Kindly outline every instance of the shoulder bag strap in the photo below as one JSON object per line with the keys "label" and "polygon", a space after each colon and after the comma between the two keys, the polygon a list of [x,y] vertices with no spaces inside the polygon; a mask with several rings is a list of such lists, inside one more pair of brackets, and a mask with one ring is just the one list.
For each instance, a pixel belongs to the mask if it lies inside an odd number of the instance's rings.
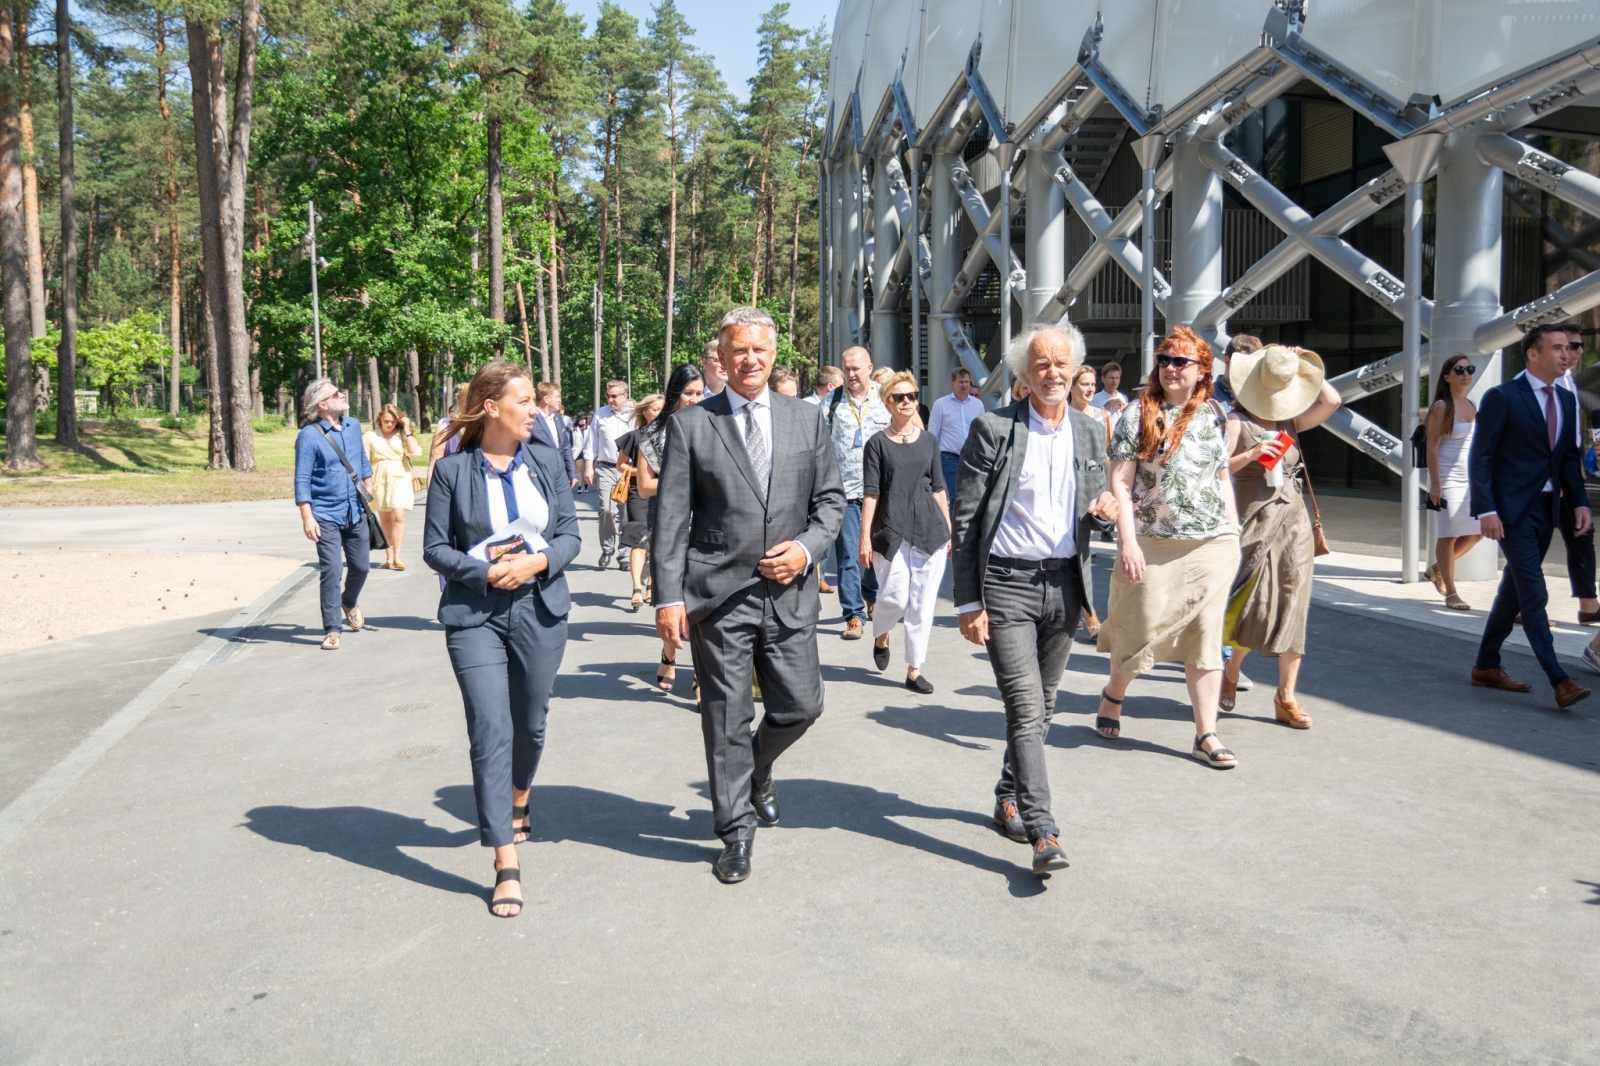
{"label": "shoulder bag strap", "polygon": [[359,497],[364,504],[370,499],[370,495],[362,484],[360,479],[335,438],[323,427],[319,423],[317,427],[327,441],[334,450],[350,477],[357,491]]}

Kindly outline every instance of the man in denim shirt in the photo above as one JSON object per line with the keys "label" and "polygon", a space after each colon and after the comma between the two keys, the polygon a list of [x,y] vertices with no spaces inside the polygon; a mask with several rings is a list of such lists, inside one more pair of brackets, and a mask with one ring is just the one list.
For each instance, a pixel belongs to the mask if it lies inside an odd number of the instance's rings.
{"label": "man in denim shirt", "polygon": [[[332,437],[369,492],[373,473],[365,452],[360,424],[348,415],[349,403],[344,393],[327,377],[312,381],[302,396],[302,426],[295,444],[295,496],[306,537],[318,546],[324,650],[336,650],[340,647],[341,614],[355,632],[365,623],[356,602],[370,570],[370,548],[365,511],[355,485],[328,437]],[[348,572],[341,598],[339,573],[341,548]]]}
{"label": "man in denim shirt", "polygon": [[866,440],[889,427],[891,419],[871,380],[873,368],[869,351],[860,346],[847,349],[840,358],[845,381],[824,406],[844,486],[846,506],[841,532],[833,550],[842,612],[846,623],[843,640],[861,639],[867,614],[866,605],[876,602],[877,584],[873,571],[861,567],[857,555],[860,539],[862,503],[864,495],[863,456]]}

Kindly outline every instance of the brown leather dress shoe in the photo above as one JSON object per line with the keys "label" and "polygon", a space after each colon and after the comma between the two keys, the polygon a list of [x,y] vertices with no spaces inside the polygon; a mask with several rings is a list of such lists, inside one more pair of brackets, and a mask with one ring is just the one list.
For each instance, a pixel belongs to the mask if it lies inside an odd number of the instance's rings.
{"label": "brown leather dress shoe", "polygon": [[1578,615],[1578,623],[1585,626],[1600,623],[1600,611],[1594,612],[1589,612],[1585,611],[1580,608]]}
{"label": "brown leather dress shoe", "polygon": [[1563,710],[1591,695],[1591,690],[1580,685],[1569,677],[1564,677],[1554,685],[1554,691],[1557,707]]}
{"label": "brown leather dress shoe", "polygon": [[1502,667],[1487,669],[1474,667],[1471,671],[1471,684],[1478,687],[1486,687],[1513,692],[1527,692],[1531,690],[1531,685],[1510,679]]}
{"label": "brown leather dress shoe", "polygon": [[1278,721],[1297,729],[1309,729],[1312,725],[1312,720],[1297,701],[1292,700],[1285,702],[1274,697],[1275,714]]}

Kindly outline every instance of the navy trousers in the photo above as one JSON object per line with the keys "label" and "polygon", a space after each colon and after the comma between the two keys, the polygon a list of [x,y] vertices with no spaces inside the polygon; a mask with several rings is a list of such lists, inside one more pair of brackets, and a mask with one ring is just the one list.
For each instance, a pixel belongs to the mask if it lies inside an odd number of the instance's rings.
{"label": "navy trousers", "polygon": [[1486,623],[1475,666],[1481,670],[1501,666],[1500,648],[1513,629],[1515,617],[1520,610],[1525,636],[1552,685],[1568,675],[1557,659],[1547,613],[1548,592],[1542,567],[1555,528],[1553,499],[1545,492],[1518,523],[1506,525],[1500,546],[1506,561],[1498,591]]}
{"label": "navy trousers", "polygon": [[567,639],[567,620],[550,614],[530,585],[512,592],[499,592],[493,613],[483,626],[446,629],[446,646],[464,703],[481,843],[488,848],[512,844],[511,788],[530,788],[543,750],[548,705]]}
{"label": "navy trousers", "polygon": [[[364,518],[344,526],[319,519],[320,536],[316,546],[320,573],[320,592],[322,623],[325,632],[343,632],[341,607],[355,607],[370,570],[370,549],[367,523]],[[341,552],[347,573],[342,594],[340,586]]]}

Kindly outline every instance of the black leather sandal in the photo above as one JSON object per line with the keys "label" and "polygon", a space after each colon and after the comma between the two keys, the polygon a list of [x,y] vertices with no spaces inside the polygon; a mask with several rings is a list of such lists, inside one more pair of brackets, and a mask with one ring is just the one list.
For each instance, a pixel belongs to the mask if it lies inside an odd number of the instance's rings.
{"label": "black leather sandal", "polygon": [[657,682],[660,689],[665,693],[672,693],[675,677],[675,658],[670,659],[663,653],[660,660],[660,666],[673,668],[673,676],[666,676],[658,666],[657,677]]}
{"label": "black leather sandal", "polygon": [[[1096,720],[1096,728],[1100,735],[1107,739],[1120,739],[1120,718],[1110,718],[1097,715]],[[1123,704],[1123,699],[1111,698],[1103,688],[1100,698],[1119,707]]]}
{"label": "black leather sandal", "polygon": [[[513,844],[520,843],[531,838],[531,825],[525,826],[519,826],[513,825]],[[530,815],[528,806],[514,806],[512,811],[513,821],[519,818],[526,818]],[[522,834],[522,840],[516,839],[516,834]]]}
{"label": "black leather sandal", "polygon": [[[516,881],[519,885],[519,899],[503,898],[496,900],[491,896],[490,907],[490,913],[495,916],[509,918],[518,916],[523,906],[523,901],[520,897],[520,868],[505,868],[498,871],[496,875],[495,888],[507,881]],[[495,914],[494,907],[508,905],[514,905],[518,909],[511,914],[503,915]]]}
{"label": "black leather sandal", "polygon": [[[1216,769],[1228,769],[1237,766],[1237,758],[1230,750],[1223,747],[1216,748],[1209,752],[1203,750],[1203,741],[1208,738],[1218,737],[1214,731],[1196,737],[1194,746],[1191,752],[1192,757]],[[1224,755],[1235,757],[1225,760],[1218,757]]]}

